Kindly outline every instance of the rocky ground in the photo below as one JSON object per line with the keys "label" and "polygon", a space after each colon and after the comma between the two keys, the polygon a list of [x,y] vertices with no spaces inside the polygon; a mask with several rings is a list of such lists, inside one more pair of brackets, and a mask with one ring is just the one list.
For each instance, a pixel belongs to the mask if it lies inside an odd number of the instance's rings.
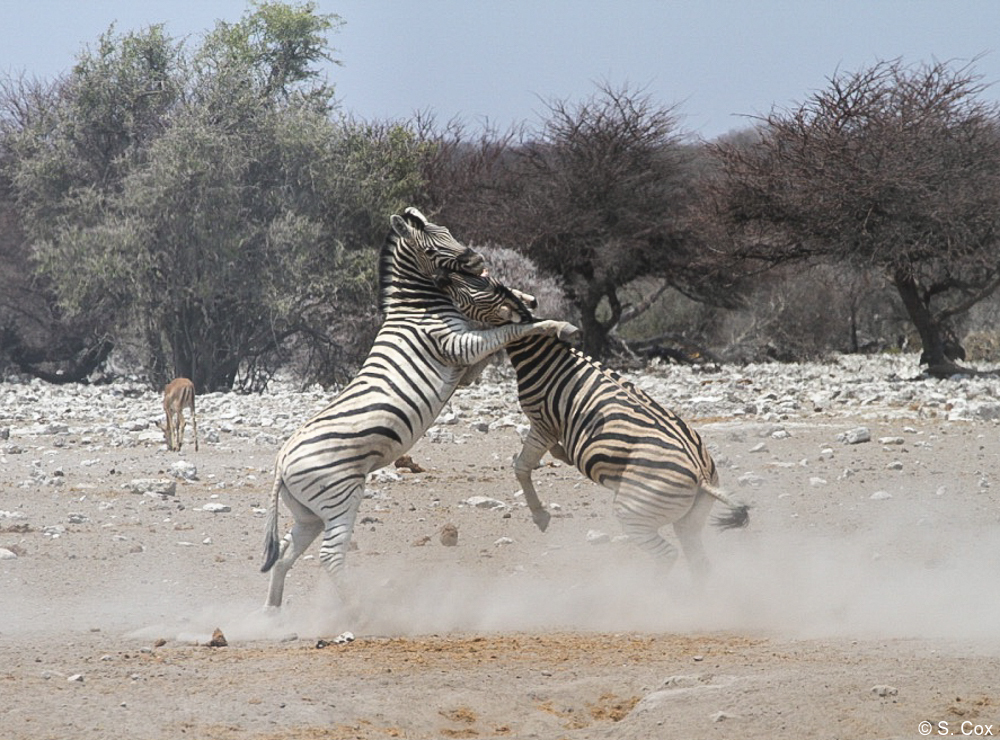
{"label": "rocky ground", "polygon": [[518,495],[510,464],[522,422],[510,379],[492,369],[484,382],[462,391],[411,455],[424,472],[388,470],[373,476],[349,561],[351,585],[365,609],[348,619],[314,557],[306,556],[290,573],[282,615],[270,618],[260,612],[268,577],[257,572],[274,457],[281,440],[328,399],[326,392],[280,384],[262,396],[215,394],[198,397],[201,449],[169,454],[162,443],[160,397],[136,384],[58,387],[9,380],[0,389],[0,738],[288,738],[908,738],[928,734],[1000,734],[1000,439],[1000,380],[989,377],[942,381],[921,378],[913,356],[838,359],[827,364],[702,368],[663,367],[633,380],[695,424],[714,450],[726,488],[753,506],[749,530],[704,535],[715,572],[705,590],[694,589],[683,563],[665,580],[619,533],[607,492],[549,459],[535,477],[555,516],[547,533],[536,531]]}

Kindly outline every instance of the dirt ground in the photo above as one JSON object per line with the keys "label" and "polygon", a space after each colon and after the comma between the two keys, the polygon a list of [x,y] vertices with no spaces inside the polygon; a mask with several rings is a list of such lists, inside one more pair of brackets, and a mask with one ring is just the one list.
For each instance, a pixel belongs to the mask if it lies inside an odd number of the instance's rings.
{"label": "dirt ground", "polygon": [[[314,557],[303,558],[290,573],[281,615],[262,614],[268,576],[257,572],[277,438],[222,433],[195,452],[169,453],[153,438],[122,447],[69,429],[0,441],[0,547],[12,554],[0,561],[0,739],[129,739],[481,738],[911,738],[926,735],[1000,735],[1000,461],[997,423],[910,418],[829,418],[773,423],[734,419],[692,420],[715,451],[725,486],[753,506],[749,530],[704,534],[714,573],[704,590],[692,586],[683,560],[666,579],[626,540],[611,515],[609,494],[564,465],[547,464],[535,474],[542,498],[559,506],[547,533],[537,532],[519,498],[509,461],[519,444],[513,428],[483,432],[462,421],[411,451],[424,472],[374,478],[349,559],[350,580],[364,613],[348,618]],[[197,480],[179,480],[172,495],[136,493],[122,486],[135,479],[167,479],[177,459],[197,465]],[[847,445],[837,435],[864,424],[873,441]],[[474,496],[495,498],[507,506],[486,509],[462,503]],[[439,534],[447,523],[458,528],[458,545],[443,546]],[[208,646],[218,628],[228,645]],[[202,411],[201,427],[211,430],[211,412]],[[347,630],[355,640],[335,642]]]}

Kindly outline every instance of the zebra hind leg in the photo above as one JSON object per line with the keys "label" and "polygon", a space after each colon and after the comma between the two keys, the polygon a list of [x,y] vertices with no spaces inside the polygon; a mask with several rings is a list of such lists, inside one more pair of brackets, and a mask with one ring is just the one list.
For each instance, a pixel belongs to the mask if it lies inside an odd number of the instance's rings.
{"label": "zebra hind leg", "polygon": [[338,507],[326,520],[320,554],[320,559],[331,578],[337,594],[347,608],[352,617],[357,617],[359,612],[359,601],[347,586],[344,575],[346,556],[352,535],[357,514],[364,491],[363,485],[340,497],[343,502],[342,508]]}
{"label": "zebra hind leg", "polygon": [[678,549],[660,534],[659,528],[665,523],[655,517],[638,513],[616,504],[614,511],[619,521],[623,531],[630,541],[653,556],[665,575],[672,569],[678,558]]}
{"label": "zebra hind leg", "polygon": [[[286,575],[294,563],[323,530],[323,520],[301,505],[290,506],[296,518],[294,525],[282,541],[278,558],[271,569],[268,596],[265,606],[266,609],[275,609],[281,606]],[[286,505],[290,503],[286,498]]]}
{"label": "zebra hind leg", "polygon": [[673,524],[673,527],[690,568],[695,582],[700,584],[706,581],[710,571],[710,565],[702,542],[701,535],[714,502],[714,498],[700,490],[696,493],[694,502],[690,510]]}

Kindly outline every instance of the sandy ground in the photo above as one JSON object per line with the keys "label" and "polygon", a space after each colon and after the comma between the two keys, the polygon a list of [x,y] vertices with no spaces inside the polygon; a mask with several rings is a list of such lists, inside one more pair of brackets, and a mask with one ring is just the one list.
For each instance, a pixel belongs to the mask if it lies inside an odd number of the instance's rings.
{"label": "sandy ground", "polygon": [[[607,493],[564,465],[548,464],[536,473],[540,494],[559,507],[547,533],[537,532],[519,498],[509,462],[519,443],[513,429],[482,432],[460,421],[436,442],[424,438],[411,453],[426,472],[374,479],[349,560],[351,585],[364,605],[363,615],[348,619],[314,556],[301,560],[290,574],[281,616],[261,614],[268,578],[257,570],[277,439],[226,434],[180,454],[169,453],[151,437],[130,447],[65,430],[0,441],[0,545],[18,557],[0,560],[0,739],[330,738],[910,738],[925,735],[1000,734],[1000,463],[997,423],[890,418],[825,418],[774,423],[729,419],[693,420],[715,451],[725,486],[753,506],[749,530],[704,535],[714,571],[706,589],[694,589],[683,561],[666,579],[619,534]],[[177,459],[197,465],[197,481],[179,481],[173,495],[137,494],[122,485],[139,478],[167,479]],[[862,423],[870,428],[873,441],[850,446],[836,436]],[[471,495],[497,498],[508,507],[488,510],[463,504]],[[458,528],[458,545],[445,547],[438,536],[446,523]],[[332,640],[349,629],[357,639],[340,645]],[[218,628],[229,645],[207,646]]]}

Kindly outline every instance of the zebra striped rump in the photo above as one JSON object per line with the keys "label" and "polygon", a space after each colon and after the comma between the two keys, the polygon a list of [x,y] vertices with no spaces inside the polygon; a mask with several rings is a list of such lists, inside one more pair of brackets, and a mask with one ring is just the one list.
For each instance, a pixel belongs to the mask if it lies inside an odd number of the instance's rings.
{"label": "zebra striped rump", "polygon": [[510,343],[506,349],[517,376],[520,404],[532,427],[515,462],[515,470],[535,523],[544,531],[550,519],[534,488],[530,474],[547,450],[575,465],[586,477],[614,492],[614,510],[628,536],[670,566],[677,557],[677,550],[658,533],[662,526],[672,523],[697,577],[708,571],[699,536],[714,499],[727,506],[727,512],[714,518],[713,523],[723,529],[743,527],[749,522],[749,506],[734,501],[718,484],[717,468],[700,435],[684,421],[620,375],[561,340],[543,337],[530,337]]}

